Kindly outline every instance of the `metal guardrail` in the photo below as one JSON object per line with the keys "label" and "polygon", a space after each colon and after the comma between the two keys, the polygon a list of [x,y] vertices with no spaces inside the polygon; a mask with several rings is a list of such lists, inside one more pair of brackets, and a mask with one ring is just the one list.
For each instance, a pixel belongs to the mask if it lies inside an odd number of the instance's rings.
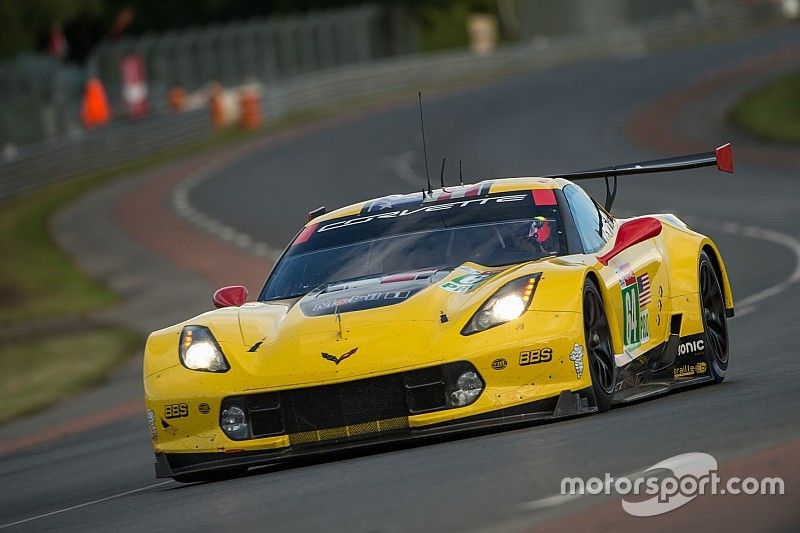
{"label": "metal guardrail", "polygon": [[78,130],[72,134],[21,148],[10,160],[0,164],[0,201],[32,190],[38,187],[129,162],[137,158],[211,137],[214,133],[208,113],[204,108],[181,114],[156,116],[142,120],[128,120],[115,122],[97,130]]}
{"label": "metal guardrail", "polygon": [[[264,87],[262,109],[266,119],[274,119],[299,110],[316,110],[393,93],[422,90],[461,80],[496,77],[503,74],[527,72],[599,57],[645,53],[651,50],[684,43],[699,35],[715,34],[724,36],[745,30],[780,18],[778,9],[740,7],[699,17],[675,17],[608,32],[553,38],[547,43],[535,42],[501,48],[489,57],[477,57],[464,50],[435,54],[389,58],[292,77]],[[209,112],[201,109],[185,113],[159,116],[119,123],[92,131],[81,132],[23,148],[0,163],[0,201],[46,184],[68,179],[80,174],[118,165],[157,151],[190,143],[214,135]]]}
{"label": "metal guardrail", "polygon": [[334,103],[408,90],[425,89],[464,79],[492,78],[502,74],[532,71],[600,57],[643,54],[650,51],[691,42],[692,38],[712,32],[719,36],[730,35],[777,19],[779,15],[775,9],[749,9],[741,7],[701,18],[681,16],[601,33],[556,37],[546,42],[536,41],[499,49],[489,57],[479,57],[462,50],[426,56],[391,58],[366,65],[361,65],[295,78],[271,87],[265,94],[265,114],[272,117],[281,116],[293,110],[322,108]]}
{"label": "metal guardrail", "polygon": [[152,101],[165,102],[168,89],[179,86],[188,91],[200,89],[212,80],[228,87],[258,81],[267,85],[299,75],[416,51],[416,45],[407,37],[402,40],[401,35],[411,35],[404,22],[407,17],[404,11],[368,4],[362,6],[310,13],[306,15],[252,20],[179,31],[103,43],[94,50],[89,59],[89,71],[103,81],[113,107],[120,111],[124,110],[120,62],[125,55],[134,54],[142,57],[146,66],[149,90]]}
{"label": "metal guardrail", "polygon": [[45,54],[28,54],[0,63],[0,147],[11,147],[38,142],[84,129],[79,114],[88,76],[101,80],[114,118],[129,116],[124,93],[131,91],[122,81],[123,58],[134,56],[141,61],[145,76],[147,101],[150,114],[169,114],[168,97],[170,88],[179,88],[190,93],[205,88],[212,81],[228,87],[254,82],[269,84],[301,74],[418,51],[416,35],[408,10],[385,5],[368,4],[360,6],[311,12],[295,16],[279,16],[238,21],[101,42],[92,52],[85,66],[67,63]]}

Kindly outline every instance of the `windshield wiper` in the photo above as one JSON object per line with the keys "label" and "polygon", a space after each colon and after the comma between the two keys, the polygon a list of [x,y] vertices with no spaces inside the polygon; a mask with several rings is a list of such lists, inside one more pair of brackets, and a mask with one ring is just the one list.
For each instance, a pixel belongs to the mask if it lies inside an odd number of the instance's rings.
{"label": "windshield wiper", "polygon": [[269,298],[261,301],[267,302],[290,299],[299,298],[305,296],[309,291],[306,292],[304,292],[295,294]]}
{"label": "windshield wiper", "polygon": [[321,289],[321,292],[325,292],[332,286],[343,284],[351,282],[374,278],[381,278],[386,275],[383,273],[373,273],[364,275],[341,279],[328,282],[321,284],[315,289]]}

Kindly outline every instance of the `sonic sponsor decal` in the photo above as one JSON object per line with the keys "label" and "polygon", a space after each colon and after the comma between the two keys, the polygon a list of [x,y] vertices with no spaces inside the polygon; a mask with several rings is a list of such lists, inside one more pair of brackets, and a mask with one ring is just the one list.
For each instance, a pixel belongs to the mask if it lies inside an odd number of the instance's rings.
{"label": "sonic sponsor decal", "polygon": [[702,375],[707,373],[708,367],[705,357],[705,337],[703,333],[682,337],[678,347],[678,357],[680,358],[674,369],[674,378],[676,379],[693,377]]}
{"label": "sonic sponsor decal", "polygon": [[571,351],[569,355],[570,360],[572,361],[575,367],[576,374],[578,379],[581,379],[584,370],[583,355],[584,351],[582,345],[576,343]]}
{"label": "sonic sponsor decal", "polygon": [[548,347],[545,348],[529,350],[521,352],[519,358],[519,366],[526,366],[551,361],[553,356],[553,350]]}
{"label": "sonic sponsor decal", "polygon": [[678,355],[690,355],[703,353],[705,348],[705,342],[703,338],[698,338],[694,340],[688,340],[681,342],[678,348]]}
{"label": "sonic sponsor decal", "polygon": [[494,360],[491,364],[491,368],[495,370],[502,370],[506,368],[508,364],[507,360],[504,358],[499,358]]}

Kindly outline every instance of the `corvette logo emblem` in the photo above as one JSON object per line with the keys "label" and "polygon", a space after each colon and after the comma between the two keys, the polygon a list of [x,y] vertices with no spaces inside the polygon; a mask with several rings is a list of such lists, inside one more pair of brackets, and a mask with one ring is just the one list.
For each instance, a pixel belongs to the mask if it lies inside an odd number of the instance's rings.
{"label": "corvette logo emblem", "polygon": [[337,365],[344,360],[348,358],[356,352],[359,348],[355,348],[347,352],[337,358],[336,356],[323,352],[321,354],[323,358],[329,361],[333,362]]}

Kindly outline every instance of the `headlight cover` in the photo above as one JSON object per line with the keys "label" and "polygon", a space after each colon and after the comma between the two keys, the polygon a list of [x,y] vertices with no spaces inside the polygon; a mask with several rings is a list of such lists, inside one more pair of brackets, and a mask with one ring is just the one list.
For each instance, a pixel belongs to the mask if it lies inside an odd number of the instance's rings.
{"label": "headlight cover", "polygon": [[464,371],[459,372],[455,380],[448,380],[448,388],[447,407],[461,407],[469,405],[475,402],[483,391],[485,385],[475,369],[461,369]]}
{"label": "headlight cover", "polygon": [[190,325],[183,328],[180,339],[179,354],[182,365],[191,370],[218,373],[227,372],[230,367],[212,333],[207,327]]}
{"label": "headlight cover", "polygon": [[503,286],[480,307],[461,331],[461,335],[469,335],[486,330],[518,318],[527,310],[531,302],[542,273],[536,273],[531,275],[516,279]]}
{"label": "headlight cover", "polygon": [[228,437],[234,440],[244,440],[250,438],[250,432],[247,414],[243,405],[229,403],[223,406],[220,415],[220,426]]}

